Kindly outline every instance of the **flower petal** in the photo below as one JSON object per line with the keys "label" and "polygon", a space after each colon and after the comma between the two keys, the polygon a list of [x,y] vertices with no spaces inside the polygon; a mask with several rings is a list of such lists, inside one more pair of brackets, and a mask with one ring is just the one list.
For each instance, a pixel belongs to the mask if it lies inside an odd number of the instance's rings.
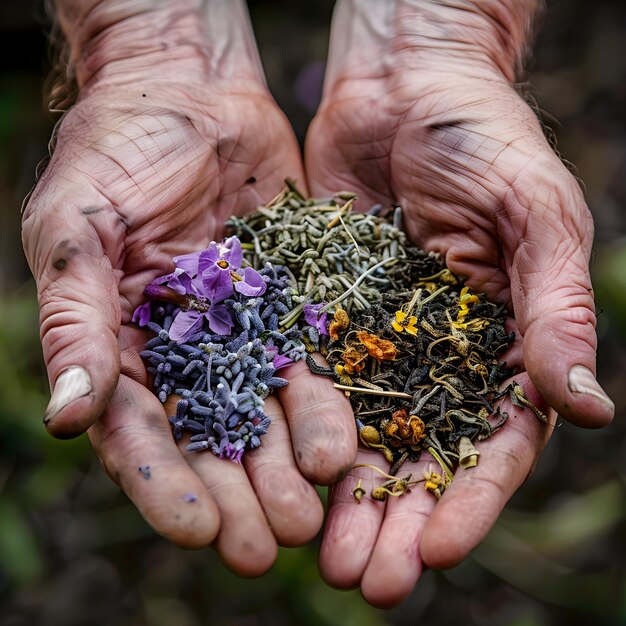
{"label": "flower petal", "polygon": [[204,315],[197,311],[191,310],[187,311],[180,311],[175,317],[169,331],[169,335],[171,339],[180,343],[184,342],[201,328],[204,317]]}
{"label": "flower petal", "polygon": [[282,368],[290,365],[293,363],[293,359],[292,359],[287,356],[282,354],[277,354],[272,361],[272,365],[273,365],[276,371]]}
{"label": "flower petal", "polygon": [[220,445],[220,457],[225,459],[229,459],[236,463],[241,463],[241,459],[243,455],[245,448],[245,442],[239,440],[233,444],[234,443],[229,442],[224,445]]}
{"label": "flower petal", "polygon": [[198,267],[199,259],[202,253],[203,252],[196,252],[178,256],[173,258],[175,264],[178,271],[185,272],[191,277],[192,277],[198,274]]}
{"label": "flower petal", "polygon": [[137,323],[141,327],[145,326],[150,320],[151,314],[151,302],[146,302],[135,309],[132,316],[132,322]]}
{"label": "flower petal", "polygon": [[205,315],[208,320],[210,329],[214,332],[224,336],[230,335],[233,325],[234,325],[232,317],[226,305],[222,304],[213,304]]}
{"label": "flower petal", "polygon": [[206,269],[203,273],[202,278],[202,282],[204,295],[214,303],[220,302],[229,296],[233,293],[233,282],[229,270],[223,270],[214,264]]}
{"label": "flower petal", "polygon": [[171,273],[155,278],[150,285],[165,285],[176,291],[178,293],[183,295],[190,293],[188,289],[191,279],[182,269],[177,268]]}
{"label": "flower petal", "polygon": [[223,258],[227,260],[231,265],[233,270],[237,271],[241,266],[243,259],[243,253],[240,241],[237,237],[233,236],[225,240],[223,246],[229,250],[229,253],[223,254]]}
{"label": "flower petal", "polygon": [[211,242],[208,248],[200,253],[198,264],[198,274],[203,275],[207,268],[215,265],[215,263],[220,257],[218,245],[216,242]]}
{"label": "flower petal", "polygon": [[320,334],[329,335],[328,330],[327,311],[318,316],[319,311],[323,306],[323,304],[306,304],[303,308],[303,314],[305,322],[309,325],[317,329]]}
{"label": "flower petal", "polygon": [[267,286],[261,275],[254,269],[249,267],[248,267],[243,270],[243,280],[234,283],[234,289],[240,293],[247,296],[257,296],[263,294],[266,290]]}

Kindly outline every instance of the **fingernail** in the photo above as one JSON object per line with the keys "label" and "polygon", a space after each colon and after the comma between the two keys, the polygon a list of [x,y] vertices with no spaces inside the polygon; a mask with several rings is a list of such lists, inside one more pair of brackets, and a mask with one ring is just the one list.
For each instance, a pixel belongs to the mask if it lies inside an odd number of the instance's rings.
{"label": "fingernail", "polygon": [[568,386],[571,392],[583,393],[595,397],[613,411],[615,406],[611,399],[605,393],[590,370],[586,367],[582,365],[574,365],[570,370],[568,376]]}
{"label": "fingernail", "polygon": [[70,366],[60,374],[55,384],[52,396],[44,415],[44,424],[48,424],[62,409],[75,400],[84,396],[91,392],[93,388],[89,374],[83,367],[77,366]]}

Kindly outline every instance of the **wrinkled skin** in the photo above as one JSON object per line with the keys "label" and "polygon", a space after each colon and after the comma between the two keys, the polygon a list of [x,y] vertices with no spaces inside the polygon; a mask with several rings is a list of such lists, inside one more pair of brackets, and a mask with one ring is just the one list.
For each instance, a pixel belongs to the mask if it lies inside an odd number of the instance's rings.
{"label": "wrinkled skin", "polygon": [[[57,437],[75,436],[86,429],[105,467],[156,530],[184,547],[214,545],[224,562],[241,576],[263,573],[275,559],[276,544],[297,545],[309,540],[321,526],[322,509],[309,480],[327,485],[335,481],[352,466],[357,442],[349,402],[327,379],[312,377],[302,362],[284,371],[291,383],[265,404],[274,424],[262,447],[244,457],[243,468],[206,454],[188,455],[173,440],[165,411],[149,389],[146,372],[138,354],[146,337],[128,322],[147,282],[171,269],[171,256],[200,249],[221,235],[223,221],[234,211],[242,213],[277,194],[286,175],[304,181],[300,156],[290,127],[271,99],[262,80],[241,61],[252,47],[228,39],[241,28],[228,16],[235,2],[206,2],[217,59],[201,59],[200,67],[220,70],[221,54],[228,70],[198,77],[177,66],[198,67],[186,47],[166,54],[176,67],[155,63],[152,55],[123,58],[126,43],[153,46],[154,34],[172,33],[172,23],[193,35],[184,10],[143,27],[145,16],[140,10],[96,45],[78,73],[79,78],[95,68],[105,79],[81,89],[78,103],[63,119],[52,159],[29,201],[24,216],[24,246],[38,286],[43,352],[53,389],[67,367],[82,366],[89,374],[93,389],[47,415],[47,429]],[[351,49],[330,54],[323,104],[311,127],[306,147],[306,175],[311,193],[321,195],[341,189],[356,189],[362,210],[374,202],[402,204],[407,232],[415,242],[445,254],[448,264],[474,287],[507,304],[516,317],[517,342],[506,356],[531,400],[548,411],[542,397],[571,421],[590,427],[608,423],[613,408],[598,395],[570,391],[567,372],[577,363],[595,372],[594,314],[587,266],[592,234],[591,222],[577,185],[550,150],[531,111],[485,60],[455,67],[456,59],[428,60],[409,40],[378,30],[379,21],[359,34]],[[446,567],[460,561],[486,534],[509,497],[527,476],[551,432],[556,416],[551,411],[549,427],[504,401],[502,408],[512,415],[506,429],[483,444],[480,466],[458,476],[439,504],[419,487],[385,505],[364,499],[358,506],[350,493],[360,475],[366,488],[378,478],[371,471],[359,469],[333,488],[320,562],[324,578],[338,587],[360,586],[367,601],[380,606],[395,604],[411,591],[424,566]],[[336,31],[341,37],[352,29],[339,14]],[[96,2],[97,19],[107,18],[108,2]],[[379,456],[360,452],[359,460],[380,464]],[[419,476],[429,461],[402,470]],[[150,465],[150,479],[137,468]],[[369,9],[392,6],[371,1]]]}
{"label": "wrinkled skin", "polygon": [[[359,33],[357,50],[344,49],[329,58],[323,101],[307,137],[305,164],[310,188],[314,196],[343,188],[357,191],[361,210],[374,203],[402,205],[405,231],[416,244],[443,253],[451,270],[467,278],[467,284],[498,302],[505,302],[516,321],[507,322],[518,338],[504,358],[518,371],[514,379],[522,384],[528,397],[551,417],[548,426],[506,401],[501,408],[513,417],[493,439],[477,444],[483,454],[477,468],[460,471],[439,503],[418,484],[409,494],[382,504],[365,498],[358,505],[351,493],[360,477],[366,490],[383,481],[373,470],[357,469],[332,490],[320,561],[321,571],[328,582],[339,587],[360,586],[365,599],[380,607],[392,606],[410,593],[425,566],[449,567],[458,563],[486,536],[508,499],[527,477],[552,432],[557,417],[547,403],[576,424],[591,427],[603,426],[612,418],[612,403],[568,389],[568,370],[578,363],[595,372],[595,317],[588,267],[593,224],[577,183],[550,148],[534,115],[505,79],[482,63],[442,60],[440,72],[436,59],[424,69],[423,54],[408,37],[396,34],[382,42],[373,29]],[[399,475],[420,478],[434,460],[404,465]],[[371,463],[388,470],[380,455],[360,450],[356,463]]]}
{"label": "wrinkled skin", "polygon": [[[241,575],[256,575],[268,569],[276,555],[276,542],[295,546],[313,538],[322,523],[322,508],[314,489],[305,477],[326,484],[352,464],[356,440],[349,405],[344,398],[332,396],[326,406],[317,409],[321,429],[313,433],[307,414],[314,398],[303,397],[295,384],[265,405],[273,420],[272,433],[257,452],[246,456],[243,467],[206,454],[189,454],[173,440],[166,412],[149,388],[146,372],[138,354],[148,336],[129,323],[134,308],[143,301],[142,288],[155,277],[172,270],[172,256],[204,248],[212,239],[221,238],[225,219],[234,212],[249,211],[278,192],[286,175],[303,180],[299,150],[288,123],[264,88],[253,83],[201,86],[141,82],[141,88],[131,86],[87,93],[63,119],[53,157],[28,204],[24,218],[24,244],[38,287],[44,356],[52,383],[69,366],[82,365],[90,374],[94,391],[68,404],[46,424],[52,434],[62,437],[74,436],[89,427],[89,437],[110,476],[125,490],[149,523],[163,535],[187,548],[213,544],[226,564]],[[294,414],[294,403],[302,408],[288,427],[284,409]],[[298,453],[299,470],[291,446],[289,428]],[[148,481],[137,468],[151,467]]]}

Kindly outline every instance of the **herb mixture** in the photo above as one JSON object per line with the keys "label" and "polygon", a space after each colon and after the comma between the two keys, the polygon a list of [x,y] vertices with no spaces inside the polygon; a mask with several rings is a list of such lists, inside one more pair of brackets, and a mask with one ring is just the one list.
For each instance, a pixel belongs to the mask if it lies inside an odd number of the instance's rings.
{"label": "herb mixture", "polygon": [[[288,384],[276,372],[305,357],[313,374],[333,377],[335,387],[350,396],[361,445],[380,451],[390,465],[388,486],[373,490],[372,497],[380,499],[408,491],[409,481],[394,477],[405,460],[415,461],[425,449],[436,459],[442,470],[425,477],[425,488],[440,496],[457,465],[472,467],[480,455],[472,442],[491,436],[508,418],[494,403],[507,393],[517,406],[527,406],[544,419],[515,383],[499,392],[500,384],[513,373],[498,358],[515,337],[505,330],[506,309],[469,290],[446,267],[441,257],[410,245],[401,229],[401,211],[397,207],[388,218],[379,204],[366,213],[352,212],[355,194],[343,192],[326,199],[305,198],[289,180],[285,189],[269,203],[243,218],[233,217],[226,223],[231,236],[205,250],[175,258],[175,271],[154,280],[144,291],[147,302],[136,310],[132,320],[156,333],[141,353],[153,378],[154,389],[163,403],[172,393],[179,397],[175,415],[170,417],[175,439],[188,435],[187,450],[209,450],[214,454],[240,463],[244,451],[258,447],[271,422],[263,412],[264,399],[275,388]],[[308,354],[316,351],[325,356],[329,367],[319,367]],[[357,486],[355,498],[363,497]]]}

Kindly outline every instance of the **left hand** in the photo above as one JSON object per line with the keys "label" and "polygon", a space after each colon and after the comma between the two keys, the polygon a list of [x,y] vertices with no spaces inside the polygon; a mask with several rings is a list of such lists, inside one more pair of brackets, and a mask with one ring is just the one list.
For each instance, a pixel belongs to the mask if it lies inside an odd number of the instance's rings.
{"label": "left hand", "polygon": [[[463,55],[447,33],[437,45],[425,49],[422,34],[410,34],[411,25],[429,17],[411,15],[410,1],[368,7],[387,14],[355,16],[347,0],[337,8],[323,100],[307,137],[305,165],[311,194],[322,197],[339,189],[356,190],[362,210],[374,203],[403,206],[405,230],[412,241],[444,255],[449,269],[466,278],[469,286],[508,306],[518,339],[503,358],[519,372],[515,377],[531,400],[546,413],[545,402],[574,424],[593,428],[608,424],[614,407],[595,380],[595,315],[588,265],[593,233],[592,221],[579,186],[547,142],[535,114],[516,93],[503,69],[478,44]],[[512,416],[498,436],[477,445],[483,453],[478,468],[458,471],[455,480],[438,503],[420,487],[383,505],[365,498],[358,506],[351,493],[359,477],[376,481],[375,472],[358,470],[332,490],[320,561],[324,577],[338,587],[361,586],[364,597],[375,606],[390,606],[409,594],[425,566],[449,567],[461,561],[488,533],[508,499],[527,477],[553,430],[556,414],[550,410],[550,425],[543,425],[530,413],[504,402],[501,408]],[[420,475],[427,462],[415,467],[404,466],[399,474]],[[372,456],[361,450],[357,464]],[[459,11],[438,17],[458,19]],[[470,11],[460,19],[479,19]],[[455,10],[438,6],[431,13]],[[390,5],[404,5],[395,14]]]}
{"label": "left hand", "polygon": [[158,533],[184,547],[214,546],[224,563],[241,576],[261,575],[273,564],[279,544],[293,546],[309,541],[322,526],[323,508],[309,480],[327,484],[352,465],[356,446],[349,402],[333,394],[323,407],[296,383],[277,398],[269,397],[264,411],[273,419],[271,434],[259,449],[246,455],[242,465],[222,461],[211,454],[188,453],[184,441],[174,441],[166,411],[154,395],[141,356],[147,334],[130,322],[133,310],[144,301],[143,288],[155,277],[172,271],[172,257],[204,248],[214,239],[221,239],[224,221],[233,213],[250,211],[281,188],[285,176],[304,178],[298,145],[285,117],[267,91],[243,0],[213,0],[201,4],[188,0],[168,4],[151,0],[123,3],[112,0],[57,0],[60,20],[66,33],[79,89],[77,101],[58,126],[52,157],[32,194],[24,213],[23,235],[26,254],[37,283],[40,309],[42,349],[54,392],[44,419],[49,433],[65,439],[87,430],[102,464]]}

